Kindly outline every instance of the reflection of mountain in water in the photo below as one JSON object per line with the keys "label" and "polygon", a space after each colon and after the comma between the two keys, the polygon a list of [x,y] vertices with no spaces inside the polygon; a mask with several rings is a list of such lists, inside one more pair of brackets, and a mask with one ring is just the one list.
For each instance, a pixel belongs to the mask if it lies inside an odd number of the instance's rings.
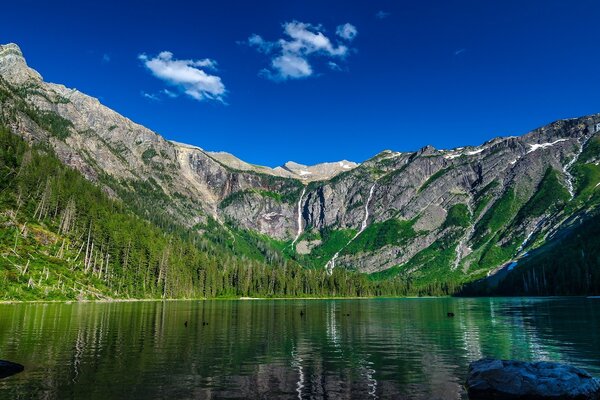
{"label": "reflection of mountain in water", "polygon": [[[142,302],[138,303],[2,305],[0,315],[0,346],[3,356],[27,365],[25,373],[0,382],[0,398],[35,397],[60,398],[160,397],[185,398],[388,398],[456,399],[465,397],[461,387],[469,361],[482,356],[527,359],[550,359],[577,364],[595,373],[600,372],[600,344],[587,333],[600,329],[600,302],[582,299],[553,300],[489,299],[407,299],[403,300],[289,301]],[[446,318],[447,310],[455,311],[456,318]]]}

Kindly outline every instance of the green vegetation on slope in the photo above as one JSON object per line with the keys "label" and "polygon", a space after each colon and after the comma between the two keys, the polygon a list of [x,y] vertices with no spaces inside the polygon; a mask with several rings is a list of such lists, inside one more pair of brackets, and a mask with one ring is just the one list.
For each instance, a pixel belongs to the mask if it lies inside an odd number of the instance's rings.
{"label": "green vegetation on slope", "polygon": [[308,255],[295,255],[295,259],[302,265],[308,268],[317,269],[323,269],[328,261],[349,242],[356,233],[356,231],[351,229],[345,229],[333,230],[325,229],[320,232],[310,231],[305,232],[298,240],[321,240],[321,244],[314,247]]}
{"label": "green vegetation on slope", "polygon": [[389,279],[390,277],[397,276],[407,280],[411,292],[420,295],[445,295],[452,294],[459,290],[466,277],[461,271],[452,269],[452,266],[456,256],[455,249],[462,232],[460,229],[448,232],[429,246],[418,253],[407,262],[384,271],[372,274],[372,279]]}
{"label": "green vegetation on slope", "polygon": [[467,285],[461,294],[466,295],[538,295],[545,296],[568,295],[600,295],[600,215],[595,215],[579,226],[567,228],[558,234],[556,239],[544,247],[534,251],[527,257],[519,261],[517,267],[510,271],[497,286],[491,287],[488,281],[484,280]]}
{"label": "green vegetation on slope", "polygon": [[442,176],[454,168],[455,167],[448,167],[438,171],[429,177],[417,191],[417,193],[421,192],[427,188],[430,185]]}
{"label": "green vegetation on slope", "polygon": [[383,222],[375,222],[370,225],[353,241],[342,251],[342,254],[356,254],[362,252],[372,252],[385,246],[393,244],[401,245],[406,243],[417,235],[413,228],[414,221],[401,221],[397,219],[390,219]]}
{"label": "green vegetation on slope", "polygon": [[558,172],[552,168],[548,168],[534,195],[529,200],[519,211],[516,218],[516,224],[528,218],[533,218],[538,217],[544,214],[549,214],[555,211],[559,206],[563,205],[569,200],[570,196],[568,191],[560,180],[560,176]]}
{"label": "green vegetation on slope", "polygon": [[459,203],[452,206],[449,210],[445,221],[442,228],[455,227],[460,227],[465,228],[469,226],[471,217],[469,210],[466,204]]}
{"label": "green vegetation on slope", "polygon": [[286,296],[358,296],[407,294],[406,284],[400,280],[373,282],[364,275],[337,269],[329,277],[323,269],[305,269],[279,255],[276,246],[252,235],[237,231],[227,234],[223,227],[206,226],[207,233],[203,235],[176,229],[169,233],[132,213],[125,204],[111,199],[98,187],[88,181],[76,171],[63,165],[48,148],[28,146],[22,139],[0,128],[0,300],[135,298],[186,298],[255,296],[259,297]]}
{"label": "green vegetation on slope", "polygon": [[478,247],[483,243],[490,239],[497,231],[504,226],[509,224],[518,210],[519,204],[513,188],[509,188],[504,193],[487,211],[475,226],[475,230],[474,237],[477,238],[476,243],[476,247]]}

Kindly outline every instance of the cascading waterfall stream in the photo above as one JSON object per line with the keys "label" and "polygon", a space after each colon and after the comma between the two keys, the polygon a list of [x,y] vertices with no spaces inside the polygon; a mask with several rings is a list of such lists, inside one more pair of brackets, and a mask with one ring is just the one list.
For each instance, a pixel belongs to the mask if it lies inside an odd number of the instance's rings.
{"label": "cascading waterfall stream", "polygon": [[325,267],[329,275],[332,273],[335,266],[335,262],[338,257],[340,252],[345,248],[353,241],[366,229],[368,221],[369,215],[369,205],[371,201],[374,191],[376,184],[375,182],[370,189],[368,198],[365,204],[365,214],[359,231],[338,251],[334,255],[327,263]]}
{"label": "cascading waterfall stream", "polygon": [[577,153],[563,168],[563,172],[566,178],[567,189],[570,195],[571,201],[575,196],[573,181],[573,177],[569,170],[575,162],[577,162],[580,156],[583,152],[587,145],[589,141],[596,133],[600,132],[600,124],[596,124],[595,128],[593,133],[584,138],[583,142],[580,145],[579,149]]}
{"label": "cascading waterfall stream", "polygon": [[563,172],[566,178],[566,183],[568,192],[569,192],[570,197],[571,201],[573,199],[575,195],[573,181],[573,177],[569,170],[574,163],[579,159],[579,157],[583,151],[584,147],[585,146],[581,146],[578,152],[563,168]]}
{"label": "cascading waterfall stream", "polygon": [[305,194],[306,188],[307,187],[304,187],[300,196],[297,206],[297,211],[298,215],[297,220],[297,233],[291,245],[294,250],[296,250],[294,246],[297,241],[303,232],[302,219],[302,201]]}

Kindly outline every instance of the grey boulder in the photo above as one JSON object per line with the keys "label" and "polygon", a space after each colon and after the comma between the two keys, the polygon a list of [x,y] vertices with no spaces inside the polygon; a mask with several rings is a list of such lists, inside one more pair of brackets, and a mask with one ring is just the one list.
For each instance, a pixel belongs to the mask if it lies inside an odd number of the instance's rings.
{"label": "grey boulder", "polygon": [[581,369],[568,365],[552,362],[528,362],[492,359],[486,358],[474,362],[470,364],[466,387],[470,400],[487,399],[509,400],[518,399],[529,399],[533,400],[544,399],[586,400],[591,399],[600,399],[600,381]]}

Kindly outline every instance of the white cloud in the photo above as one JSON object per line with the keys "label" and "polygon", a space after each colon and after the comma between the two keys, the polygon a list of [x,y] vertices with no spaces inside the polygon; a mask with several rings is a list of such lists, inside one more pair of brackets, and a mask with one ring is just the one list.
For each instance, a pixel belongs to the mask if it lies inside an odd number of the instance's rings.
{"label": "white cloud", "polygon": [[154,101],[158,101],[160,100],[158,96],[156,94],[148,93],[143,91],[139,93],[145,98]]}
{"label": "white cloud", "polygon": [[355,38],[358,32],[355,26],[349,23],[347,23],[343,25],[339,25],[336,29],[336,34],[343,39],[351,41]]}
{"label": "white cloud", "polygon": [[[296,21],[283,23],[284,37],[276,41],[268,41],[255,33],[248,38],[247,44],[262,53],[271,55],[271,68],[262,70],[261,75],[273,80],[281,80],[305,78],[314,74],[314,70],[309,59],[318,56],[331,59],[344,59],[351,50],[343,43],[335,43],[325,35],[323,27]],[[336,32],[338,36],[346,40],[352,40],[357,34],[356,28],[349,23],[338,26]]]}
{"label": "white cloud", "polygon": [[178,60],[173,58],[173,54],[167,51],[163,51],[153,58],[149,58],[146,54],[142,54],[138,57],[151,72],[154,76],[179,89],[189,96],[197,100],[203,100],[208,99],[222,101],[226,92],[225,87],[219,76],[208,74],[206,70],[216,70],[217,65],[215,61],[210,59],[194,60]]}
{"label": "white cloud", "polygon": [[305,58],[304,58],[290,54],[285,54],[272,59],[272,66],[284,79],[291,78],[301,78],[310,76],[313,72],[312,68]]}
{"label": "white cloud", "polygon": [[111,58],[109,54],[105,53],[102,56],[102,62],[107,63],[111,61]]}
{"label": "white cloud", "polygon": [[386,12],[382,10],[380,10],[375,14],[376,18],[380,19],[384,19],[388,17],[391,14],[388,12]]}
{"label": "white cloud", "polygon": [[248,44],[255,47],[260,51],[265,53],[269,53],[276,47],[276,43],[265,41],[260,35],[254,34],[248,38]]}
{"label": "white cloud", "polygon": [[338,64],[332,61],[330,61],[329,60],[328,65],[331,70],[337,71],[341,71],[342,69]]}
{"label": "white cloud", "polygon": [[164,89],[160,92],[163,94],[169,97],[173,98],[178,97],[178,94],[167,89]]}

